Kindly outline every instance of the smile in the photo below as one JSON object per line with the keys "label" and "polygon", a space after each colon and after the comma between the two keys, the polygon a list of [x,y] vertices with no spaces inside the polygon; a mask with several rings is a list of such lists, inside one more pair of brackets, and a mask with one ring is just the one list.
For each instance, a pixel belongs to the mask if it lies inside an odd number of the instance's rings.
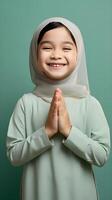
{"label": "smile", "polygon": [[67,64],[63,63],[49,63],[47,64],[49,67],[56,68],[61,68],[65,66]]}

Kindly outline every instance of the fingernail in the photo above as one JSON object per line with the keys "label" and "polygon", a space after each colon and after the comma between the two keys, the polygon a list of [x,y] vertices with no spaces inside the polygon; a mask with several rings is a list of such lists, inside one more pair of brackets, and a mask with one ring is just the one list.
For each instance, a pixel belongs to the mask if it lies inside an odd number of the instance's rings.
{"label": "fingernail", "polygon": [[61,93],[62,92],[60,88],[58,88],[55,90]]}

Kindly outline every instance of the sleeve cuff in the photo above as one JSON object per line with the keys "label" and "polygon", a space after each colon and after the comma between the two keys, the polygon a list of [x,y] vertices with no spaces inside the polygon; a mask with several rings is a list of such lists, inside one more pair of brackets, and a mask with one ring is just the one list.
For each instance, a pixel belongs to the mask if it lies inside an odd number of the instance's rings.
{"label": "sleeve cuff", "polygon": [[68,137],[64,140],[62,141],[64,145],[74,152],[76,154],[82,157],[82,155],[85,153],[83,152],[87,152],[88,146],[89,144],[90,146],[90,138],[88,138],[85,134],[80,131],[81,130],[73,126],[70,131],[70,133]]}
{"label": "sleeve cuff", "polygon": [[37,150],[35,151],[41,151],[39,152],[43,151],[42,152],[48,149],[54,145],[53,141],[51,140],[53,139],[50,140],[45,132],[45,128],[43,127],[42,127],[31,135],[33,136],[28,138],[32,140],[32,145],[33,149]]}

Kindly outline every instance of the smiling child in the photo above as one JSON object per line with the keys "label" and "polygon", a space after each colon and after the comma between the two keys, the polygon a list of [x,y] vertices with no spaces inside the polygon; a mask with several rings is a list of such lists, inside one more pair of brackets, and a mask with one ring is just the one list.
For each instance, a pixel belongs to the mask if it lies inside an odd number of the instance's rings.
{"label": "smiling child", "polygon": [[109,155],[110,145],[110,137],[108,124],[101,106],[97,99],[90,94],[86,63],[85,53],[82,36],[77,26],[68,20],[63,18],[56,17],[45,20],[41,23],[34,34],[30,46],[30,70],[32,80],[36,87],[33,92],[23,95],[18,101],[10,120],[7,136],[7,155],[11,163],[15,166],[24,166],[23,170],[21,200],[97,200],[98,198],[92,165],[103,166],[106,162]]}

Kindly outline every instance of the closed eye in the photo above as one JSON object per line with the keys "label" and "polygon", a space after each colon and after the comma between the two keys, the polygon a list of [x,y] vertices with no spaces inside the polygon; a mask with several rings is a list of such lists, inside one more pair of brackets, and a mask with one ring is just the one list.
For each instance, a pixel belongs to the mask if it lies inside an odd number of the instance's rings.
{"label": "closed eye", "polygon": [[44,47],[41,49],[53,49],[50,47]]}
{"label": "closed eye", "polygon": [[41,49],[51,49],[51,47],[44,47]]}
{"label": "closed eye", "polygon": [[69,51],[73,49],[69,47],[68,47],[64,47],[63,50],[65,51]]}

